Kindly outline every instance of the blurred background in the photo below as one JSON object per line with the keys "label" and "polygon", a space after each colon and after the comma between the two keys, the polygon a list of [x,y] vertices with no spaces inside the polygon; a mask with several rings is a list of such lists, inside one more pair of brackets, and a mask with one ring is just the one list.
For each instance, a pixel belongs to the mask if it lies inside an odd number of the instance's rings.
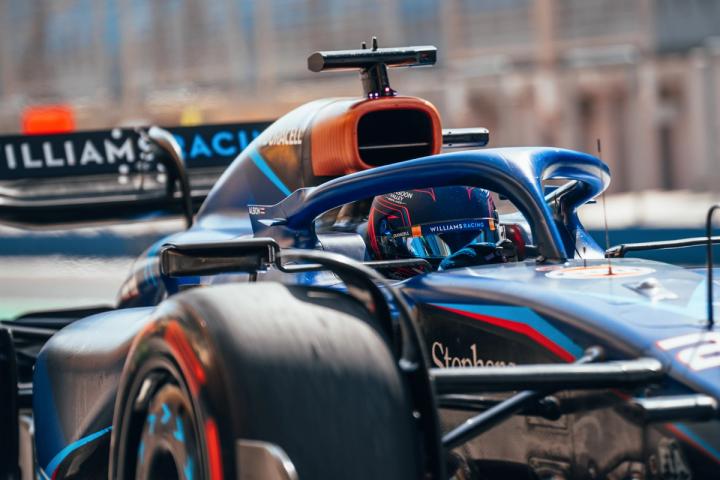
{"label": "blurred background", "polygon": [[[614,177],[607,201],[612,243],[700,235],[707,205],[720,200],[717,187],[720,175],[720,0],[360,0],[0,0],[0,134],[21,132],[29,116],[42,106],[55,105],[71,116],[73,129],[96,129],[137,124],[174,125],[272,119],[309,100],[320,97],[360,94],[356,73],[311,74],[306,67],[306,57],[315,50],[356,48],[376,34],[381,47],[432,44],[440,49],[436,68],[392,71],[392,86],[402,94],[421,96],[437,104],[446,127],[483,126],[491,129],[491,146],[550,144],[596,153],[596,138],[603,139],[603,158],[610,166]],[[68,254],[46,235],[0,230],[0,255]],[[55,236],[76,248],[107,254],[129,237],[114,231],[101,238],[92,230],[84,243],[66,233]],[[584,221],[598,232],[602,227],[602,210],[596,205],[586,207]],[[702,263],[702,250],[678,260],[683,263]],[[145,237],[140,237],[134,245],[147,245]],[[130,258],[136,247],[123,250]]]}
{"label": "blurred background", "polygon": [[72,108],[77,128],[83,129],[152,122],[168,125],[274,118],[305,101],[322,96],[359,94],[361,84],[348,78],[356,74],[311,74],[305,60],[312,51],[354,48],[377,34],[381,47],[431,43],[440,49],[437,68],[393,72],[393,86],[402,93],[422,96],[437,104],[446,126],[485,126],[490,128],[492,146],[546,144],[595,152],[595,138],[602,137],[605,161],[612,167],[614,192],[660,189],[713,190],[720,177],[720,5],[717,0],[362,0],[3,0],[0,4],[0,132],[19,132],[25,109],[38,104],[63,104]]}

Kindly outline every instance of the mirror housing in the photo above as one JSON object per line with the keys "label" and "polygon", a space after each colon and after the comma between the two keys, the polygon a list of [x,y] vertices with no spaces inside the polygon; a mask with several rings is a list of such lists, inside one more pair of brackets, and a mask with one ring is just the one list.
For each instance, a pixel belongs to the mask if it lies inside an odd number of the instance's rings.
{"label": "mirror housing", "polygon": [[486,128],[478,127],[476,128],[469,128],[447,129],[442,129],[442,140],[444,148],[461,148],[484,147],[489,143],[489,130]]}
{"label": "mirror housing", "polygon": [[163,275],[169,277],[178,277],[212,275],[222,273],[254,273],[265,268],[275,262],[276,256],[280,246],[271,238],[244,239],[240,242],[233,240],[225,242],[195,243],[187,245],[177,244],[165,244],[160,251],[160,270]]}

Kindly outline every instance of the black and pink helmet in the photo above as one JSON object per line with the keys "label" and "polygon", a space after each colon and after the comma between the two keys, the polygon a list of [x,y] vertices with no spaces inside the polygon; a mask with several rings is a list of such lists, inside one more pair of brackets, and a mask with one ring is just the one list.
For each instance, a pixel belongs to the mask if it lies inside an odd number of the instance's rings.
{"label": "black and pink helmet", "polygon": [[371,207],[368,222],[368,237],[370,248],[375,259],[384,260],[406,258],[443,258],[473,243],[497,243],[499,240],[496,209],[490,192],[481,188],[458,186],[449,186],[396,192],[375,197]]}

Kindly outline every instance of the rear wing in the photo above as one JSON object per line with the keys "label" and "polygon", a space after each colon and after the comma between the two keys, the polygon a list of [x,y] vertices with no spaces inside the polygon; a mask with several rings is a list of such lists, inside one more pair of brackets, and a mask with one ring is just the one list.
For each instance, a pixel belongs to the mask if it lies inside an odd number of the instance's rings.
{"label": "rear wing", "polygon": [[[73,213],[85,219],[83,212],[97,212],[98,216],[123,216],[138,208],[145,211],[155,206],[162,208],[175,193],[173,185],[168,186],[168,176],[163,165],[148,154],[148,140],[133,129],[115,128],[108,130],[87,131],[64,134],[0,136],[0,218],[26,223],[67,220]],[[174,136],[181,148],[190,181],[193,200],[201,201],[224,170],[244,148],[272,122],[254,122],[167,128]]]}

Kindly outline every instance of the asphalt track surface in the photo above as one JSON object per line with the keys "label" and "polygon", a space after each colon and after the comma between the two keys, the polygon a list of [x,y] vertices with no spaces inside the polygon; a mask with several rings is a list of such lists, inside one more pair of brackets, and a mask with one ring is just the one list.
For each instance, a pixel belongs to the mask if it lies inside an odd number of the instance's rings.
{"label": "asphalt track surface", "polygon": [[66,225],[43,228],[31,228],[24,226],[0,225],[0,319],[11,319],[20,314],[39,310],[73,308],[114,304],[120,286],[127,276],[135,258],[155,241],[173,232],[182,230],[185,226],[181,218],[149,218],[140,221],[117,223]]}
{"label": "asphalt track surface", "polygon": [[56,255],[46,256],[22,256],[0,257],[0,319],[11,319],[20,314],[32,311],[102,305],[113,305],[120,287],[130,270],[134,257],[83,257]]}

